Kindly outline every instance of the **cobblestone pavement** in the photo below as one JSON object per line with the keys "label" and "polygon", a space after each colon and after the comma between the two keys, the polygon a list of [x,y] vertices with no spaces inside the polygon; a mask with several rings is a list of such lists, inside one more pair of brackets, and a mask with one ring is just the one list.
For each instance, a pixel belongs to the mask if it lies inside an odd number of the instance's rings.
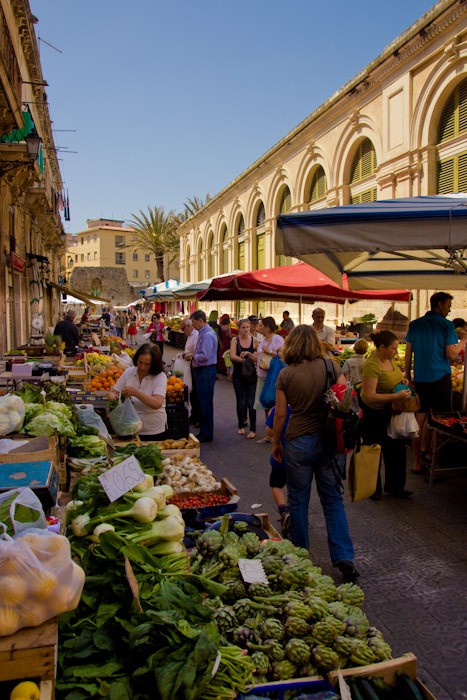
{"label": "cobblestone pavement", "polygon": [[[409,651],[418,657],[419,676],[438,700],[466,698],[467,688],[467,618],[466,611],[467,569],[467,514],[466,509],[467,479],[460,477],[437,481],[432,491],[422,477],[410,474],[410,451],[407,487],[414,492],[413,498],[402,500],[384,498],[378,502],[367,500],[350,504],[346,496],[346,509],[355,549],[355,562],[361,576],[358,582],[367,596],[364,607],[371,624],[380,628],[393,650],[394,657]],[[278,517],[268,484],[270,445],[260,445],[237,434],[234,390],[232,384],[222,377],[215,384],[215,426],[213,443],[202,445],[201,458],[219,478],[225,476],[239,489],[239,512],[268,512],[273,525],[278,528]],[[310,554],[313,561],[338,582],[340,577],[329,561],[324,519],[315,488],[313,488],[310,506]],[[175,356],[176,351],[167,346],[163,356],[168,363]],[[264,435],[262,416],[258,416],[258,437]]]}

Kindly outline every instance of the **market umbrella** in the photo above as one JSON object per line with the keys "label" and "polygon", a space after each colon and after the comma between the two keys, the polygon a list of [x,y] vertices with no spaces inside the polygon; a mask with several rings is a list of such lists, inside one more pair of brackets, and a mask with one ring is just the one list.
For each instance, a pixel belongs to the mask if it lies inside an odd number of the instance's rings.
{"label": "market umbrella", "polygon": [[378,289],[399,288],[422,289],[467,289],[467,193],[445,196],[425,196],[335,207],[304,212],[280,215],[277,220],[276,254],[290,255],[315,266],[340,286],[352,289]]}
{"label": "market umbrella", "polygon": [[303,262],[299,262],[292,265],[227,275],[213,279],[205,291],[201,291],[198,295],[199,301],[234,300],[266,300],[279,299],[287,301],[304,302],[326,301],[343,304],[347,300],[355,301],[367,299],[397,301],[409,301],[412,293],[408,290],[372,291],[350,291],[342,288],[335,282],[318,270]]}

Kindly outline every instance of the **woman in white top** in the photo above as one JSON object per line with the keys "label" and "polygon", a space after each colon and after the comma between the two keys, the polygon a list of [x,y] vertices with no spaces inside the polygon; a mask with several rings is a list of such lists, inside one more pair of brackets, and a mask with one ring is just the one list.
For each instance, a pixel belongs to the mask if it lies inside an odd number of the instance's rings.
{"label": "woman in white top", "polygon": [[133,366],[124,371],[109,393],[110,399],[116,399],[121,394],[125,399],[129,396],[143,424],[140,436],[142,440],[150,441],[164,439],[167,420],[165,408],[165,399],[167,383],[167,377],[162,368],[162,357],[158,347],[147,343],[139,347],[133,358]]}

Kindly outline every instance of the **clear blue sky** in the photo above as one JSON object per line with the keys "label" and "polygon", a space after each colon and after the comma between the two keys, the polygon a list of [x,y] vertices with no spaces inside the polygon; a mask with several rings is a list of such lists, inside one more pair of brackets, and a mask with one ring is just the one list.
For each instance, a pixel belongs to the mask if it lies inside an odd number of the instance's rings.
{"label": "clear blue sky", "polygon": [[59,154],[62,174],[70,199],[71,221],[65,225],[68,233],[85,229],[85,220],[99,217],[129,220],[133,213],[158,205],[180,211],[186,198],[216,194],[378,55],[393,40],[435,4],[429,0],[331,0],[147,0],[30,0],[31,9],[40,21],[35,28],[40,38],[61,50],[62,54],[40,41],[40,51],[56,145],[69,148],[78,154]]}

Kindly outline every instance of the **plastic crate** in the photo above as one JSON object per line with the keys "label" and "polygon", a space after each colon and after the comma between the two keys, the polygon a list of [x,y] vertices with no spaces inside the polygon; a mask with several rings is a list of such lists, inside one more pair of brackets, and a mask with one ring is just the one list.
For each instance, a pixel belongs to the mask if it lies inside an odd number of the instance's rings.
{"label": "plastic crate", "polygon": [[180,404],[170,404],[166,406],[167,423],[168,427],[167,432],[167,438],[177,439],[180,438],[188,438],[189,434],[189,420],[188,411],[184,404],[178,403]]}
{"label": "plastic crate", "polygon": [[[321,679],[307,679],[292,679],[285,681],[274,682],[265,684],[252,686],[244,693],[238,695],[236,700],[242,700],[254,695],[258,695],[275,700],[285,700],[285,694],[295,690],[295,694],[306,693],[311,695],[327,691],[331,693],[335,691],[328,681]],[[295,697],[289,695],[286,697]]]}

